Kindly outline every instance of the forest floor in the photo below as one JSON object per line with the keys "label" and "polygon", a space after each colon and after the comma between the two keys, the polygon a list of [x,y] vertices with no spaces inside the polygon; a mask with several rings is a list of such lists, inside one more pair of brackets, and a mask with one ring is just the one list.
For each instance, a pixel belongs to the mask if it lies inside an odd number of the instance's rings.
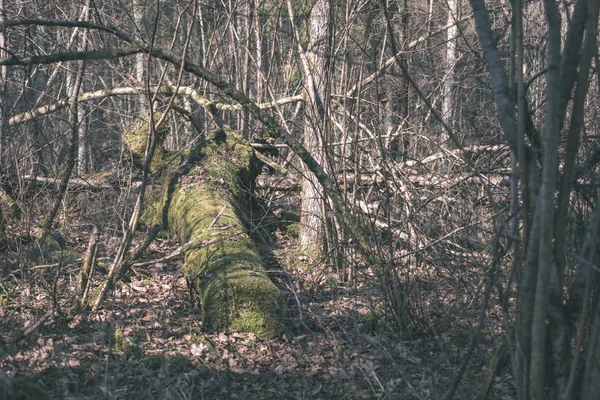
{"label": "forest floor", "polygon": [[[458,372],[465,355],[477,315],[454,315],[443,309],[436,316],[437,333],[399,334],[384,319],[372,317],[381,296],[368,268],[359,271],[353,284],[340,281],[338,274],[325,267],[299,262],[295,254],[296,240],[288,231],[275,230],[269,245],[264,245],[264,262],[274,280],[285,291],[288,302],[288,314],[282,336],[272,340],[259,339],[249,334],[210,332],[202,326],[200,310],[190,294],[181,270],[181,259],[152,263],[137,269],[113,291],[100,312],[73,316],[71,312],[77,265],[32,268],[26,280],[16,272],[3,281],[0,300],[0,399],[7,396],[9,385],[15,398],[26,399],[388,399],[420,399],[441,398]],[[487,365],[501,338],[485,334],[471,359],[454,399],[475,398],[487,374]],[[483,398],[510,399],[514,395],[509,372],[506,367],[494,380],[490,392]],[[172,238],[162,237],[154,242],[143,256],[146,261],[158,260],[179,246]],[[60,311],[15,343],[15,339],[54,307]],[[71,244],[83,251],[88,240],[83,236]]]}

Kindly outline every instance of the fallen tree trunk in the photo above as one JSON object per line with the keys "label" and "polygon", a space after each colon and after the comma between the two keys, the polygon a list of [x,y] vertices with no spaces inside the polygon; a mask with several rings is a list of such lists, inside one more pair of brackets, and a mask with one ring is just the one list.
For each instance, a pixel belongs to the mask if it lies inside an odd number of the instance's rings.
{"label": "fallen tree trunk", "polygon": [[262,267],[260,255],[248,234],[243,221],[250,191],[258,171],[252,147],[234,132],[219,130],[208,140],[198,165],[189,172],[178,178],[170,177],[158,200],[151,205],[144,219],[147,223],[167,223],[170,230],[176,233],[182,243],[192,242],[184,252],[183,274],[200,291],[204,324],[211,329],[235,332],[251,332],[260,337],[273,337],[279,334],[285,307],[282,293],[271,281]]}

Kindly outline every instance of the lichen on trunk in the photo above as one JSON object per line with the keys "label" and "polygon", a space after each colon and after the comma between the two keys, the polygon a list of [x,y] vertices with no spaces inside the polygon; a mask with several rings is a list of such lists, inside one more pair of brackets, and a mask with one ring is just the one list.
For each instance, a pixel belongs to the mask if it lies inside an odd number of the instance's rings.
{"label": "lichen on trunk", "polygon": [[[249,236],[243,220],[251,188],[258,171],[253,151],[247,142],[234,132],[220,130],[215,132],[208,138],[200,161],[196,167],[180,178],[176,184],[166,184],[161,198],[150,206],[146,222],[159,224],[164,214],[170,230],[177,234],[182,243],[193,241],[195,245],[185,251],[183,273],[198,288],[201,295],[204,323],[211,329],[235,332],[251,332],[260,337],[273,337],[279,334],[285,309],[282,293],[272,282],[262,267],[260,254]],[[166,203],[168,210],[165,215],[162,209]]]}

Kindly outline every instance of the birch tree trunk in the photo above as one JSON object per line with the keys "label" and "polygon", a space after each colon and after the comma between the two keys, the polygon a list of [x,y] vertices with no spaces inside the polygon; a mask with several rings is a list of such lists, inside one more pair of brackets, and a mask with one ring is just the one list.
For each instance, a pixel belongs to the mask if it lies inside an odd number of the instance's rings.
{"label": "birch tree trunk", "polygon": [[[330,47],[330,5],[328,0],[317,0],[313,6],[310,17],[309,24],[310,41],[307,56],[307,61],[304,66],[305,82],[307,86],[310,100],[306,106],[306,111],[304,135],[304,146],[320,165],[324,165],[324,150],[327,126],[326,119],[326,96],[328,81],[328,71]],[[323,247],[324,221],[324,202],[323,191],[317,179],[310,171],[306,170],[303,177],[302,186],[302,193],[300,245],[300,251],[312,258],[320,257]]]}
{"label": "birch tree trunk", "polygon": [[[88,126],[85,120],[86,110],[84,105],[78,104],[77,111],[76,122],[78,134],[76,172],[80,174],[86,173],[88,169],[88,164],[87,162],[89,154],[88,155],[89,148],[87,140]],[[87,44],[88,31],[84,30],[77,46],[78,51],[86,51],[88,47]],[[90,10],[88,1],[84,6],[81,14],[82,16],[81,20],[88,21],[89,19],[89,14]],[[81,91],[85,91],[85,86],[83,80],[81,83]],[[75,97],[79,95],[79,93],[74,93]]]}
{"label": "birch tree trunk", "polygon": [[[448,8],[448,17],[447,22],[449,26],[447,32],[446,53],[444,71],[444,78],[442,100],[442,116],[447,125],[452,127],[453,115],[453,95],[455,83],[454,71],[454,67],[456,56],[456,45],[457,27],[456,23],[458,19],[458,4],[457,0],[447,0]],[[442,127],[440,137],[443,146],[448,139],[448,135],[445,128]]]}
{"label": "birch tree trunk", "polygon": [[256,0],[251,0],[251,7],[253,11],[254,23],[254,29],[253,29],[255,44],[255,63],[258,72],[256,76],[256,89],[255,100],[258,102],[262,102],[264,97],[263,90],[263,78],[262,74],[263,62],[263,53],[262,49],[263,43],[263,36],[261,14],[261,9],[260,8],[261,2]]}
{"label": "birch tree trunk", "polygon": [[[145,80],[144,76],[147,56],[143,53],[135,54],[135,78],[141,86],[145,85]],[[135,0],[133,4],[133,15],[139,31],[142,31],[143,19],[143,14],[144,8],[142,0]],[[145,116],[147,113],[146,100],[145,96],[142,92],[138,97],[137,102],[137,110],[138,116]]]}

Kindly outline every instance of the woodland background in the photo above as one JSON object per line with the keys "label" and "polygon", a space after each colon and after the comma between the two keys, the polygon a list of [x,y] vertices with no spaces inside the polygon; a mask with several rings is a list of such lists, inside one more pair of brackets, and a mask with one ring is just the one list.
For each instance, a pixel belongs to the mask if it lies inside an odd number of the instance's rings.
{"label": "woodland background", "polygon": [[[598,267],[599,70],[597,1],[318,0],[0,1],[0,398],[325,398],[390,398],[593,399],[600,390],[600,317]],[[228,279],[223,288],[227,318],[211,317],[214,281],[241,272],[261,281],[244,291],[248,298],[237,304]],[[218,199],[217,206],[193,199],[187,214],[164,214],[160,224],[147,211],[208,186]],[[261,331],[234,323],[264,298],[265,286],[285,307],[266,318]],[[215,262],[211,245],[238,270],[209,272]],[[239,257],[225,242],[242,238],[250,254]],[[183,233],[203,215],[210,221],[187,238]],[[199,256],[199,272],[188,267]]]}

